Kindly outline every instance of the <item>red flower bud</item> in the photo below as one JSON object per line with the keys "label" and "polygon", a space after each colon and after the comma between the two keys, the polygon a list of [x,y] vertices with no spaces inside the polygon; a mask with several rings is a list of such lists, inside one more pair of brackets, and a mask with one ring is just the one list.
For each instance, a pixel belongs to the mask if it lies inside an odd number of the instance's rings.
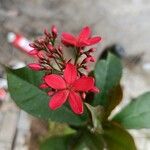
{"label": "red flower bud", "polygon": [[39,44],[43,44],[45,41],[45,36],[42,36],[38,38],[37,41]]}
{"label": "red flower bud", "polygon": [[48,96],[52,96],[55,92],[54,91],[50,91],[46,94],[48,94]]}
{"label": "red flower bud", "polygon": [[84,93],[86,92],[82,93],[82,98],[85,99],[86,97],[86,93]]}
{"label": "red flower bud", "polygon": [[91,56],[90,59],[91,62],[95,62],[97,60],[95,58]]}
{"label": "red flower bud", "polygon": [[83,49],[81,49],[79,50],[80,54],[83,54]]}
{"label": "red flower bud", "polygon": [[48,44],[47,47],[50,51],[53,51],[54,49],[54,47],[50,44]]}
{"label": "red flower bud", "polygon": [[95,93],[99,93],[101,91],[96,87],[92,87],[92,89],[90,89],[90,91]]}
{"label": "red flower bud", "polygon": [[56,38],[58,33],[57,29],[55,25],[54,24],[51,28],[51,31],[54,38]]}
{"label": "red flower bud", "polygon": [[38,54],[37,54],[40,59],[44,59],[44,52],[43,51],[39,51]]}
{"label": "red flower bud", "polygon": [[90,57],[86,57],[82,62],[82,64],[85,63],[87,63],[91,61],[91,58]]}
{"label": "red flower bud", "polygon": [[59,52],[62,52],[62,48],[63,49],[61,45],[59,45],[58,48]]}
{"label": "red flower bud", "polygon": [[52,54],[46,53],[46,56],[49,58],[54,58],[54,56]]}
{"label": "red flower bud", "polygon": [[39,87],[42,89],[48,88],[48,85],[46,83],[42,83]]}
{"label": "red flower bud", "polygon": [[44,34],[49,37],[51,37],[51,36],[47,29],[44,29]]}
{"label": "red flower bud", "polygon": [[90,55],[87,55],[87,59],[88,57],[89,61],[94,62],[96,61],[94,57]]}
{"label": "red flower bud", "polygon": [[44,66],[44,69],[49,70],[53,69],[49,66]]}
{"label": "red flower bud", "polygon": [[30,51],[27,53],[30,55],[37,55],[38,54],[38,50],[36,49],[34,49]]}
{"label": "red flower bud", "polygon": [[42,68],[43,67],[39,64],[35,63],[30,63],[32,64],[28,64],[28,67],[33,70],[36,71],[40,71]]}
{"label": "red flower bud", "polygon": [[96,48],[92,48],[87,51],[90,53],[96,51]]}

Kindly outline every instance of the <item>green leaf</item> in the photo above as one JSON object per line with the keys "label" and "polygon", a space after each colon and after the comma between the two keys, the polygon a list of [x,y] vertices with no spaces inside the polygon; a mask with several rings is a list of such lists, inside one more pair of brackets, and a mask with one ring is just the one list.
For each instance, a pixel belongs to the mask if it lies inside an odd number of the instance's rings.
{"label": "green leaf", "polygon": [[55,137],[49,138],[42,143],[41,142],[40,149],[41,150],[69,150],[69,147],[70,141],[73,136],[74,135],[65,135],[67,136]]}
{"label": "green leaf", "polygon": [[122,65],[120,59],[110,53],[109,54],[106,60],[100,60],[96,65],[95,72],[94,72],[96,80],[96,86],[100,89],[101,89],[100,93],[96,94],[93,102],[94,105],[100,105],[98,104],[105,106],[108,104],[108,96],[110,91],[117,86],[118,86],[121,78],[122,72]]}
{"label": "green leaf", "polygon": [[81,133],[83,134],[74,134],[68,135],[57,137],[55,137],[49,138],[42,143],[41,142],[40,149],[41,150],[85,150],[83,149],[92,150],[103,150],[103,146],[102,139],[100,135],[96,135],[92,134],[87,131],[85,131]]}
{"label": "green leaf", "polygon": [[110,150],[136,150],[136,147],[134,141],[132,137],[127,131],[117,124],[116,124],[112,122],[108,123],[108,122],[103,126],[104,130],[103,136],[105,144],[105,147]]}
{"label": "green leaf", "polygon": [[92,127],[91,127],[94,132],[101,133],[102,132],[101,119],[101,115],[103,112],[103,111],[100,105],[99,105],[95,107],[92,106],[87,103],[85,103],[85,104],[88,109],[90,113],[92,125]]}
{"label": "green leaf", "polygon": [[86,113],[83,115],[76,115],[72,112],[70,108],[65,105],[62,107],[54,111],[50,110],[50,108],[48,106],[49,99],[50,99],[46,92],[38,88],[39,85],[42,81],[41,77],[42,78],[44,74],[41,72],[36,72],[31,70],[27,68],[24,68],[15,70],[9,69],[7,69],[7,74],[9,93],[10,91],[11,96],[17,105],[22,109],[32,115],[40,118],[47,119],[60,122],[64,122],[68,123],[72,125],[76,125],[76,126],[84,124],[87,120],[87,113]]}
{"label": "green leaf", "polygon": [[73,140],[75,141],[71,148],[71,150],[85,150],[83,149],[88,150],[103,150],[103,145],[102,136],[99,134],[93,134],[85,130],[86,131],[82,132],[82,134],[75,138],[78,138]]}
{"label": "green leaf", "polygon": [[105,105],[105,110],[104,117],[105,119],[108,118],[108,117],[113,109],[120,103],[123,97],[123,91],[121,85],[118,85],[111,90],[110,91],[108,95],[108,102],[106,106]]}
{"label": "green leaf", "polygon": [[150,128],[150,92],[148,92],[134,99],[120,112],[113,118],[113,120],[118,122],[124,126],[125,128],[132,129],[149,128]]}

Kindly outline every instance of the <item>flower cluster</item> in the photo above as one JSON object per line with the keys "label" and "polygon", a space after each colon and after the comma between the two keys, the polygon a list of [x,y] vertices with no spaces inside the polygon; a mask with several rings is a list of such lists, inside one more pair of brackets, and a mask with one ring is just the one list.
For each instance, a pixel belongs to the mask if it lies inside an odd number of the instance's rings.
{"label": "flower cluster", "polygon": [[[58,34],[56,26],[52,26],[50,33],[46,30],[44,31],[44,35],[36,40],[29,45],[34,49],[30,53],[30,55],[35,55],[37,59],[38,63],[32,63],[28,65],[32,70],[38,71],[45,70],[45,75],[43,78],[43,83],[39,87],[43,89],[45,88],[49,88],[48,96],[51,96],[49,104],[50,109],[54,110],[60,107],[68,100],[70,106],[74,113],[78,114],[82,114],[84,112],[83,107],[83,101],[85,98],[87,92],[99,92],[99,89],[94,86],[95,82],[93,77],[88,76],[83,73],[83,69],[86,70],[88,69],[87,66],[89,62],[94,62],[95,58],[91,54],[97,49],[93,48],[87,48],[87,47],[95,44],[101,41],[101,38],[97,36],[95,37],[91,37],[91,31],[89,27],[84,27],[80,32],[78,36],[74,36],[69,33],[63,32],[61,36],[61,44],[58,44],[57,40]],[[71,47],[75,52],[75,59],[73,60],[72,58],[67,60],[64,56],[64,50],[63,46]]]}

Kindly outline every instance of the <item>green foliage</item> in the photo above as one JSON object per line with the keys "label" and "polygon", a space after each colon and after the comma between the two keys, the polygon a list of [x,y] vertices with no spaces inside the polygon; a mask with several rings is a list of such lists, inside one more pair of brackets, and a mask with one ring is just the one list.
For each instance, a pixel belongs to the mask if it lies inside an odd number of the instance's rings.
{"label": "green foliage", "polygon": [[[65,105],[59,109],[52,112],[48,106],[50,98],[45,91],[38,88],[39,85],[43,76],[43,72],[36,72],[31,70],[27,68],[18,69],[18,70],[7,69],[8,85],[10,93],[13,99],[20,108],[34,116],[44,119],[67,123],[77,131],[73,134],[65,135],[64,136],[52,137],[43,142],[40,147],[40,150],[65,150],[69,149],[74,150],[81,150],[85,149],[92,150],[102,150],[105,148],[111,150],[136,150],[136,146],[132,137],[123,127],[128,128],[137,128],[135,129],[144,128],[150,128],[150,108],[149,110],[150,102],[150,92],[148,92],[131,101],[125,108],[114,117],[112,121],[108,121],[108,118],[111,112],[121,101],[123,96],[123,92],[120,83],[122,72],[122,68],[121,61],[115,55],[109,54],[106,60],[101,60],[96,64],[96,68],[94,73],[96,80],[96,86],[100,88],[101,92],[95,95],[94,100],[89,99],[85,102],[92,102],[93,106],[86,104],[89,112],[87,114],[87,109],[85,109],[85,113],[81,116],[75,115],[67,105]],[[93,94],[89,97],[93,98]]]}
{"label": "green foliage", "polygon": [[66,135],[59,137],[53,137],[48,139],[42,143],[40,147],[41,147],[40,150],[60,150],[58,149],[65,150],[82,150],[86,149],[91,150],[102,150],[105,148],[111,150],[136,150],[136,147],[133,139],[131,135],[119,125],[112,122],[108,122],[104,125],[103,126],[103,131],[101,134],[95,133],[91,133],[89,130],[85,129],[81,129],[75,134],[70,135]]}
{"label": "green foliage", "polygon": [[134,129],[146,128],[150,128],[150,92],[148,92],[134,99],[119,113],[113,118],[113,120],[118,122],[124,126],[125,128]]}
{"label": "green foliage", "polygon": [[110,91],[114,90],[112,89],[119,85],[122,73],[122,67],[120,59],[115,56],[111,54],[109,54],[106,60],[100,60],[96,65],[95,71],[94,72],[96,80],[96,86],[100,88],[101,90],[101,92],[96,95],[93,102],[94,105],[98,105],[107,106],[108,104],[109,99]]}
{"label": "green foliage", "polygon": [[105,122],[105,124],[103,124],[103,129],[102,133],[98,134],[99,133],[91,133],[87,131],[86,130],[82,132],[82,133],[78,138],[77,142],[76,143],[72,149],[73,150],[81,150],[85,149],[92,150],[102,150],[105,148],[109,150],[136,150],[136,147],[133,139],[131,135],[124,129],[118,124],[116,124],[112,122]]}
{"label": "green foliage", "polygon": [[60,122],[65,122],[74,125],[81,125],[85,123],[87,119],[87,114],[85,113],[84,115],[80,116],[74,114],[68,107],[64,105],[62,108],[55,111],[50,110],[50,108],[48,106],[49,99],[50,99],[46,92],[38,88],[43,76],[43,73],[41,72],[36,72],[31,70],[27,68],[23,68],[21,69],[14,70],[10,69],[7,69],[7,74],[9,93],[10,91],[11,96],[17,105],[22,109],[32,115],[43,119],[47,119]]}

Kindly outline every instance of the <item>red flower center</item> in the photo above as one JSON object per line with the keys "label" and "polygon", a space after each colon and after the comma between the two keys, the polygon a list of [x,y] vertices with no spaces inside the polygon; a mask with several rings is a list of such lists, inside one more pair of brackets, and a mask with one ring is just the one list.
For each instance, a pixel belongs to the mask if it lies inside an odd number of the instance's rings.
{"label": "red flower center", "polygon": [[72,84],[65,84],[67,85],[66,88],[67,90],[72,91],[74,90],[72,89],[74,89]]}

